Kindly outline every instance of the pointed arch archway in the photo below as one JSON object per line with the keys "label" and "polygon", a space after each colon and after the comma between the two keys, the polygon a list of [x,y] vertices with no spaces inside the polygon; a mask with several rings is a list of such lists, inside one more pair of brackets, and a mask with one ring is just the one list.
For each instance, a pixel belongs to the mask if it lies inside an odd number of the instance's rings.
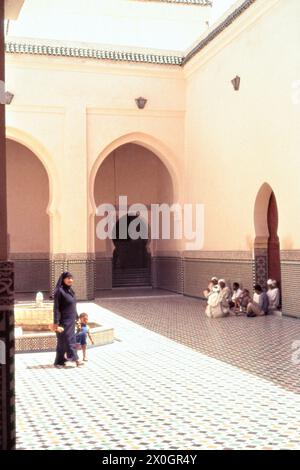
{"label": "pointed arch archway", "polygon": [[55,170],[53,170],[49,154],[37,140],[25,132],[12,128],[7,128],[6,137],[7,161],[8,224],[10,258],[15,262],[15,292],[35,292],[39,291],[48,292],[50,288],[50,255],[52,248],[52,226],[54,210],[54,192]]}
{"label": "pointed arch archway", "polygon": [[265,182],[261,187],[256,197],[254,213],[255,237],[254,247],[255,269],[255,281],[265,287],[268,278],[274,279],[281,285],[280,252],[280,241],[278,235],[278,225],[279,221],[278,210],[275,193],[270,185]]}
{"label": "pointed arch archway", "polygon": [[6,126],[6,138],[16,142],[27,148],[39,159],[46,171],[49,182],[49,199],[46,211],[49,216],[50,226],[50,251],[53,252],[54,228],[54,216],[57,220],[59,217],[57,206],[57,202],[60,198],[59,175],[51,154],[45,146],[34,136],[22,129],[17,128],[10,126]]}
{"label": "pointed arch archway", "polygon": [[99,151],[90,172],[89,179],[89,250],[92,254],[95,250],[95,230],[94,217],[96,213],[96,207],[94,193],[95,182],[98,171],[104,160],[118,148],[126,144],[135,144],[147,149],[157,156],[165,166],[169,173],[172,181],[174,202],[178,202],[180,199],[180,193],[181,193],[179,172],[175,164],[176,158],[172,151],[165,144],[155,137],[145,133],[139,132],[133,132],[121,136]]}
{"label": "pointed arch archway", "polygon": [[[143,270],[148,269],[148,266],[134,266],[133,253],[129,256],[130,251],[138,247],[139,243],[125,244],[110,240],[100,242],[96,237],[96,207],[103,203],[111,203],[116,209],[118,219],[121,214],[118,204],[118,196],[128,196],[128,207],[132,204],[144,204],[148,212],[148,221],[150,225],[150,213],[151,203],[160,204],[164,202],[170,204],[179,199],[179,181],[174,164],[175,158],[162,144],[151,137],[140,133],[134,133],[121,137],[108,146],[100,153],[93,166],[90,176],[90,217],[89,221],[90,249],[95,253],[96,261],[96,283],[98,290],[100,282],[104,282],[106,288],[111,288],[113,279],[118,275],[112,254],[118,254],[119,258],[127,259],[126,266],[122,263],[123,273],[118,274],[123,275],[128,270],[127,275],[137,278],[137,270],[140,270],[140,278],[150,279],[147,283],[151,283],[151,278]],[[153,241],[149,239],[147,245],[148,264],[151,272],[151,257],[161,241]],[[126,256],[118,252],[121,248],[128,252]],[[145,251],[140,254],[141,261],[146,255]],[[138,259],[138,250],[135,255]],[[103,278],[105,272],[106,282]],[[134,274],[130,270],[135,270]]]}

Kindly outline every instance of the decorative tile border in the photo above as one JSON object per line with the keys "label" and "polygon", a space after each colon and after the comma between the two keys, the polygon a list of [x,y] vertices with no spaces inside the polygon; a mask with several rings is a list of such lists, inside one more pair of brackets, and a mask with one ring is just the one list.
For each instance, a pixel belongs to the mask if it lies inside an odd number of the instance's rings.
{"label": "decorative tile border", "polygon": [[28,253],[22,252],[23,253],[17,252],[19,253],[15,253],[11,252],[9,256],[9,259],[13,261],[17,261],[22,260],[20,261],[29,260],[49,260],[50,256],[50,253],[42,252],[38,252],[34,253],[32,252]]}
{"label": "decorative tile border", "polygon": [[6,45],[6,53],[11,54],[24,54],[44,56],[63,57],[78,58],[85,59],[106,60],[122,62],[126,62],[147,63],[161,65],[174,65],[178,66],[182,64],[183,57],[170,54],[171,55],[164,55],[152,53],[138,52],[114,51],[104,50],[100,49],[80,48],[64,46],[55,46],[39,44],[27,44],[8,42]]}
{"label": "decorative tile border", "polygon": [[254,282],[259,284],[263,287],[267,286],[268,272],[268,250],[265,248],[255,248],[255,254],[254,275]]}
{"label": "decorative tile border", "polygon": [[212,276],[216,276],[219,278],[224,278],[230,285],[234,282],[239,282],[242,287],[247,288],[251,291],[253,283],[253,260],[243,260],[209,259],[188,259],[184,258],[184,294],[190,296],[201,298],[203,297],[203,290],[207,288],[208,283]]}
{"label": "decorative tile border", "polygon": [[280,253],[281,261],[300,261],[300,250],[281,250]]}
{"label": "decorative tile border", "polygon": [[192,259],[193,260],[201,259],[214,260],[232,260],[237,261],[246,260],[248,261],[253,259],[253,253],[250,251],[237,251],[232,250],[228,251],[206,251],[201,251],[194,252],[188,251],[183,252],[183,258],[186,260]]}
{"label": "decorative tile border", "polygon": [[53,254],[50,262],[51,270],[51,293],[53,293],[57,280],[63,271],[70,271],[74,276],[74,283],[77,300],[90,300],[94,299],[95,289],[95,255],[90,253],[71,253],[69,254]]}
{"label": "decorative tile border", "polygon": [[[35,334],[26,335],[16,338],[16,353],[23,353],[53,351],[56,349],[56,335],[53,333],[42,333],[34,335]],[[101,327],[90,328],[90,332],[96,346],[100,346],[113,343],[114,341],[114,329],[101,326]]]}

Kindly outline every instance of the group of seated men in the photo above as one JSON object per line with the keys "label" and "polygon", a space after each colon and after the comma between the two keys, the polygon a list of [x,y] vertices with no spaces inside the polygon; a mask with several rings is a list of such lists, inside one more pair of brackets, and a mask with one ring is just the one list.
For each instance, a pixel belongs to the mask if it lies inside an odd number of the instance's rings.
{"label": "group of seated men", "polygon": [[273,313],[280,308],[280,292],[276,280],[268,279],[267,284],[268,288],[266,292],[258,283],[254,287],[254,293],[252,298],[248,289],[241,289],[240,285],[237,281],[233,283],[232,289],[226,285],[225,280],[212,277],[207,289],[203,293],[207,300],[206,315],[211,318],[218,318],[227,316],[230,314],[240,315],[245,314],[249,317],[253,317],[265,315]]}

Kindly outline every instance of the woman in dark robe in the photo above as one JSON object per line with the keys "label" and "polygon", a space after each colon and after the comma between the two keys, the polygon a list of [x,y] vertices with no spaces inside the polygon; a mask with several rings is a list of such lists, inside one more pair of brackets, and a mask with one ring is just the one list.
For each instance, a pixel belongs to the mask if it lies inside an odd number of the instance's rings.
{"label": "woman in dark robe", "polygon": [[54,364],[58,369],[66,365],[66,362],[71,362],[79,366],[83,364],[79,361],[76,347],[75,330],[75,326],[78,316],[76,308],[76,298],[74,290],[72,289],[73,279],[72,273],[64,272],[60,277],[57,283],[54,293],[54,330],[56,331],[57,341],[56,357]]}

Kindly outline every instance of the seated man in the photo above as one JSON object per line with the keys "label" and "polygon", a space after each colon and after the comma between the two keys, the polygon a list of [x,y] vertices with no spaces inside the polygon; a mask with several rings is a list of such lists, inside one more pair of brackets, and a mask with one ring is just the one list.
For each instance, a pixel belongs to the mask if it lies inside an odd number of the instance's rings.
{"label": "seated man", "polygon": [[204,297],[208,298],[210,294],[215,286],[218,286],[218,278],[214,277],[212,277],[210,281],[207,289],[205,289],[203,293]]}
{"label": "seated man", "polygon": [[220,291],[223,299],[229,302],[231,298],[231,291],[229,287],[227,285],[226,287],[226,282],[224,279],[220,279],[218,283],[220,287]]}
{"label": "seated man", "polygon": [[269,306],[268,298],[267,294],[264,292],[261,286],[257,284],[257,285],[254,286],[254,290],[253,301],[248,303],[247,310],[247,317],[253,317],[266,315],[268,312],[268,304]]}
{"label": "seated man", "polygon": [[280,291],[275,280],[271,280],[271,282],[268,281],[268,289],[267,294],[269,302],[269,306],[268,313],[272,313],[280,308]]}
{"label": "seated man", "polygon": [[241,288],[240,289],[240,284],[236,282],[234,282],[233,285],[233,291],[232,296],[230,302],[229,301],[230,308],[239,309],[240,305],[240,300],[243,292]]}
{"label": "seated man", "polygon": [[230,297],[230,291],[228,287],[227,288],[225,282],[222,278],[218,284],[219,285],[214,286],[208,298],[207,306],[205,312],[208,317],[213,318],[219,318],[224,317],[228,315],[230,311],[229,309],[229,305],[228,301]]}

